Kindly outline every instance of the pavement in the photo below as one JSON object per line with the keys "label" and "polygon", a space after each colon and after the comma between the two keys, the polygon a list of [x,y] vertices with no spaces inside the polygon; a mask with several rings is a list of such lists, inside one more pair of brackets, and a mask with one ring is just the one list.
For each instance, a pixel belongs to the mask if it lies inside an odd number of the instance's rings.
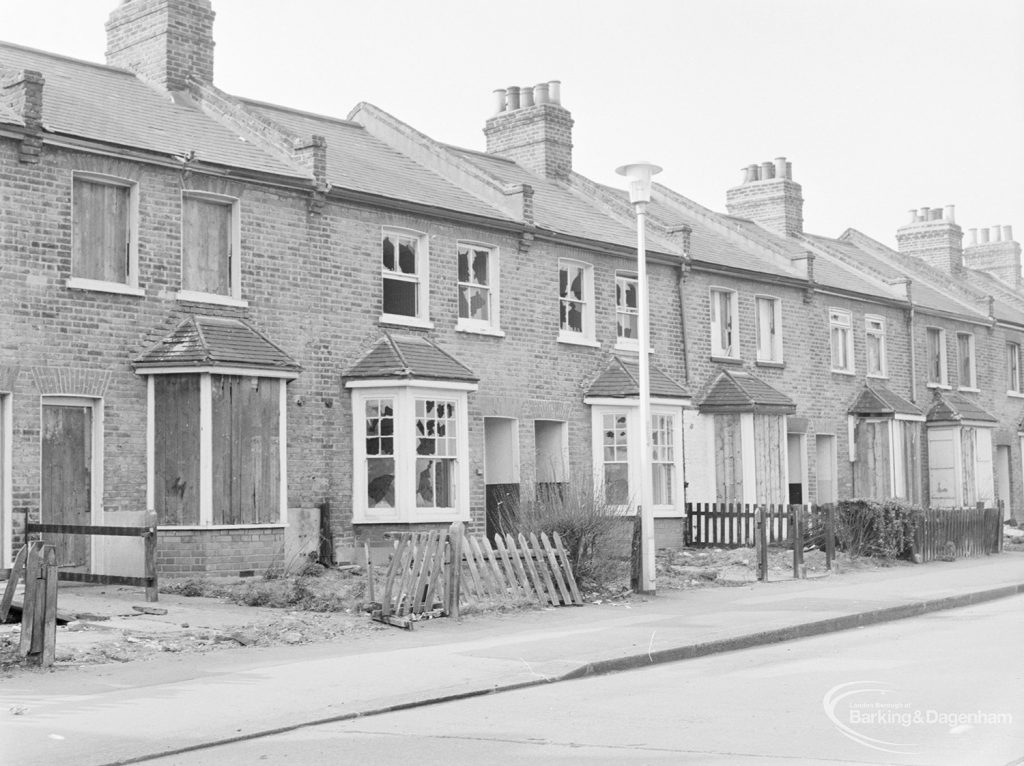
{"label": "pavement", "polygon": [[[129,763],[316,723],[350,719],[424,705],[791,640],[1024,594],[1024,551],[981,558],[851,572],[823,578],[779,581],[739,587],[661,592],[644,600],[477,615],[460,620],[440,619],[419,623],[414,631],[388,629],[320,644],[265,648],[247,647],[201,654],[164,654],[144,662],[67,667],[30,672],[0,680],[0,763],[97,765]],[[238,609],[251,617],[253,610],[204,599],[161,596],[158,604],[146,605],[140,591],[131,605],[167,608],[167,615],[127,614],[124,594],[69,588],[61,590],[59,608],[66,612],[104,614],[151,631],[155,626],[238,625]],[[1008,599],[1006,608],[1020,608]]]}

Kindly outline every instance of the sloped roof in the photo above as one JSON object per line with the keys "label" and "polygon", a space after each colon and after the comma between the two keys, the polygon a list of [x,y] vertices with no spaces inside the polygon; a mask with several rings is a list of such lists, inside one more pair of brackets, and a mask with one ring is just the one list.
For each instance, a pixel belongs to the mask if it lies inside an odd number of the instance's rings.
{"label": "sloped roof", "polygon": [[[639,361],[614,356],[602,372],[591,385],[586,393],[587,397],[630,398],[639,396]],[[686,389],[653,364],[649,364],[649,387],[651,396],[661,398],[669,398],[690,399],[690,394]]]}
{"label": "sloped roof", "polygon": [[928,411],[926,418],[927,422],[968,421],[990,422],[997,423],[997,419],[971,400],[959,394],[948,392],[936,392],[935,402]]}
{"label": "sloped roof", "polygon": [[18,70],[36,70],[43,74],[43,127],[49,132],[166,154],[186,156],[193,150],[198,161],[295,177],[309,174],[283,162],[242,138],[186,101],[177,103],[167,94],[144,82],[128,71],[48,53],[7,43],[0,43],[0,66]]}
{"label": "sloped roof", "polygon": [[865,385],[848,411],[850,415],[871,416],[885,416],[902,415],[923,416],[923,411],[907,400],[893,392],[883,385],[876,383]]}
{"label": "sloped roof", "polygon": [[386,333],[375,345],[342,376],[348,379],[416,378],[452,381],[478,382],[479,378],[474,372],[427,338],[418,336],[401,337]]}
{"label": "sloped roof", "polygon": [[796,406],[792,399],[749,373],[738,371],[722,370],[707,392],[699,406],[700,412],[744,412],[790,414],[796,412]]}
{"label": "sloped roof", "polygon": [[503,212],[374,137],[357,122],[309,113],[251,100],[241,99],[245,107],[299,135],[323,135],[327,143],[327,179],[332,186],[493,218],[508,218]]}
{"label": "sloped roof", "polygon": [[161,341],[144,352],[132,362],[136,371],[172,367],[238,367],[295,372],[301,371],[300,365],[278,346],[253,327],[239,319],[207,316],[189,316]]}

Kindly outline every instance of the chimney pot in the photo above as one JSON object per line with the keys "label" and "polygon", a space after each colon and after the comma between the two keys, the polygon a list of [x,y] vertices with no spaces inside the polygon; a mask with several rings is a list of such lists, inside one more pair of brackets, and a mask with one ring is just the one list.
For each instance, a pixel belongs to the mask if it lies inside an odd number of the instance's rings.
{"label": "chimney pot", "polygon": [[1013,234],[1011,225],[1003,225],[1003,240],[1009,242],[1013,242]]}
{"label": "chimney pot", "polygon": [[534,105],[534,93],[532,87],[522,87],[520,90],[520,105],[522,108],[531,107]]}
{"label": "chimney pot", "polygon": [[996,242],[1002,242],[1002,231],[1000,226],[996,225],[991,228],[991,241]]}
{"label": "chimney pot", "polygon": [[775,177],[779,179],[785,179],[787,176],[786,170],[787,164],[785,157],[776,157],[774,164],[774,169]]}
{"label": "chimney pot", "polygon": [[987,244],[989,241],[989,230],[986,228],[979,229],[980,240],[980,244]]}
{"label": "chimney pot", "polygon": [[514,111],[520,109],[520,101],[519,86],[509,86],[507,90],[507,111]]}
{"label": "chimney pot", "polygon": [[910,219],[908,223],[912,224],[917,222],[919,220],[918,215],[917,209],[912,209],[909,211]]}
{"label": "chimney pot", "polygon": [[549,101],[549,87],[547,83],[541,83],[534,86],[533,90],[534,94],[534,102],[538,105],[547,104]]}
{"label": "chimney pot", "polygon": [[970,239],[969,245],[972,246],[977,245],[978,236],[978,232],[977,228],[969,228],[968,231]]}
{"label": "chimney pot", "polygon": [[768,180],[774,178],[774,166],[772,162],[766,162],[761,163],[761,180]]}
{"label": "chimney pot", "polygon": [[930,220],[935,221],[942,219],[943,212],[941,208],[934,208],[930,210]]}
{"label": "chimney pot", "polygon": [[788,181],[793,179],[792,168],[792,161],[787,161],[785,166],[786,170],[785,177]]}
{"label": "chimney pot", "polygon": [[955,205],[946,205],[944,211],[943,219],[951,223],[955,223]]}
{"label": "chimney pot", "polygon": [[919,221],[929,221],[929,215],[930,207],[921,207],[919,210]]}
{"label": "chimney pot", "polygon": [[561,105],[561,98],[560,91],[561,81],[557,80],[548,81],[548,88],[550,103],[557,105]]}
{"label": "chimney pot", "polygon": [[507,93],[506,89],[494,89],[493,94],[494,98],[495,114],[499,114],[505,111]]}

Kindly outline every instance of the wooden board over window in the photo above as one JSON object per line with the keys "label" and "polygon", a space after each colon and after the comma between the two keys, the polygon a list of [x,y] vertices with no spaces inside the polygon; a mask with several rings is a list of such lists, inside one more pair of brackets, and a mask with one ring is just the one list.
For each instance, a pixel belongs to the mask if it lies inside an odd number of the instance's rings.
{"label": "wooden board over window", "polygon": [[756,500],[760,503],[782,504],[788,502],[788,489],[786,485],[787,435],[785,416],[776,414],[754,414],[754,451],[756,486]]}
{"label": "wooden board over window", "polygon": [[857,459],[854,465],[854,489],[856,497],[883,500],[892,497],[891,475],[890,421],[859,420],[856,425],[855,434]]}
{"label": "wooden board over window", "polygon": [[155,390],[155,507],[160,525],[198,525],[200,520],[199,497],[200,461],[200,388],[198,375],[157,375],[154,380]]}
{"label": "wooden board over window", "polygon": [[183,199],[182,289],[225,296],[231,293],[230,273],[231,269],[232,219],[233,207],[229,202],[220,202],[186,195]]}
{"label": "wooden board over window", "polygon": [[212,497],[213,524],[262,524],[280,522],[280,466],[279,403],[280,380],[269,378],[243,377],[212,375],[213,492]]}
{"label": "wooden board over window", "polygon": [[741,414],[715,414],[714,419],[715,427],[715,472],[717,487],[717,501],[721,503],[743,502],[743,468],[741,422]]}
{"label": "wooden board over window", "polygon": [[72,260],[72,276],[82,278],[123,284],[128,282],[130,203],[130,187],[75,178],[73,187]]}

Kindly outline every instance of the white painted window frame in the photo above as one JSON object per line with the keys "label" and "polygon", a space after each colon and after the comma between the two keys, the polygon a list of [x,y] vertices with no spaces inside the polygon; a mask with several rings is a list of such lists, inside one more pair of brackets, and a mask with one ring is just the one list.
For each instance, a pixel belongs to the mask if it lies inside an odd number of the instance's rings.
{"label": "white painted window frame", "polygon": [[[971,392],[978,392],[977,379],[975,334],[966,332],[957,332],[957,359],[958,365],[957,369],[958,385],[958,389]],[[961,338],[968,338],[968,359],[970,367],[970,380],[965,382],[961,378],[963,363],[963,359],[961,353]]]}
{"label": "white painted window frame", "polygon": [[[502,337],[506,334],[501,329],[500,254],[500,249],[493,245],[470,240],[458,240],[456,244],[456,259],[459,259],[459,251],[464,248],[488,252],[488,320],[480,320],[458,316],[456,329],[461,332],[474,333]],[[481,286],[472,283],[464,283],[458,280],[458,274],[456,274],[457,290],[461,290],[463,286],[478,288]],[[457,305],[459,299],[456,295]]]}
{"label": "white painted window frame", "polygon": [[[82,180],[91,183],[127,188],[129,192],[128,233],[128,273],[126,282],[116,282],[74,276],[76,253],[72,252],[71,274],[65,285],[70,289],[85,290],[135,296],[140,297],[145,295],[145,290],[139,286],[138,234],[139,208],[139,183],[133,180],[106,174],[84,171],[72,171],[72,211],[74,210],[75,181]],[[72,226],[74,224],[74,213],[72,212]]]}
{"label": "white painted window frame", "polygon": [[[159,525],[170,530],[269,528],[280,528],[288,526],[287,395],[287,381],[294,378],[294,373],[277,372],[270,370],[239,368],[200,368],[184,367],[140,371],[147,377],[147,496],[147,509],[155,509],[155,450],[156,442],[155,401],[155,379],[158,374],[198,375],[200,386],[200,456],[199,525]],[[212,375],[280,379],[278,407],[279,449],[279,520],[273,523],[261,524],[213,525],[213,471]]]}
{"label": "white painted window frame", "polygon": [[[755,296],[755,330],[757,347],[756,352],[756,361],[761,362],[784,364],[782,326],[781,299],[776,296],[760,294]],[[761,306],[767,303],[770,304],[771,320],[774,327],[767,328],[763,327]]]}
{"label": "white painted window frame", "polygon": [[[829,324],[830,358],[831,372],[843,374],[855,374],[855,369],[852,312],[845,309],[829,307]],[[846,366],[838,366],[837,361],[837,352],[841,349],[846,358]],[[837,336],[841,336],[841,340],[837,340]]]}
{"label": "white painted window frame", "polygon": [[[738,310],[738,291],[728,288],[712,286],[709,291],[710,303],[711,356],[726,359],[740,359]],[[720,310],[721,296],[728,296],[729,312],[729,329],[730,348],[725,348],[721,343],[723,317]]]}
{"label": "white painted window frame", "polygon": [[[229,207],[231,211],[231,246],[229,270],[229,294],[225,295],[184,289],[179,289],[176,296],[177,300],[228,306],[246,307],[249,303],[242,299],[241,280],[242,271],[241,266],[242,255],[241,250],[240,202],[237,197],[196,190],[186,189],[181,192],[181,209],[184,210],[184,200],[189,199],[196,199]],[[184,285],[185,254],[184,250],[186,221],[183,214],[181,220],[181,247],[179,260],[182,284]]]}
{"label": "white painted window frame", "polygon": [[[350,381],[346,384],[352,391],[352,498],[353,524],[399,523],[404,524],[438,522],[470,521],[470,495],[468,427],[468,392],[477,390],[474,384],[454,382],[391,380]],[[455,505],[451,508],[417,508],[415,497],[416,443],[415,434],[415,401],[424,398],[442,400],[454,400],[456,405],[457,451],[455,474]],[[367,475],[366,458],[365,405],[368,399],[393,399],[394,415],[395,502],[393,508],[369,508],[366,496]]]}
{"label": "white painted window frame", "polygon": [[11,543],[13,531],[13,494],[12,490],[13,468],[13,394],[9,392],[0,392],[0,547],[0,567],[8,569],[12,566],[12,548]]}
{"label": "white painted window frame", "polygon": [[[378,252],[378,262],[380,267],[381,311],[379,323],[431,329],[434,325],[430,318],[430,271],[429,238],[425,232],[403,227],[387,226],[381,228]],[[417,239],[416,256],[416,273],[415,280],[397,272],[389,272],[384,269],[382,257],[384,239],[389,236],[412,238]],[[383,312],[385,279],[416,283],[417,311],[416,316],[408,316]],[[398,256],[397,241],[396,243],[396,264]]]}
{"label": "white painted window frame", "polygon": [[1021,365],[1022,361],[1021,344],[1015,341],[1007,341],[1006,347],[1007,394],[1016,397],[1024,396],[1024,383],[1022,383],[1022,372]]}
{"label": "white painted window frame", "polygon": [[615,302],[616,320],[616,348],[625,351],[639,351],[639,337],[631,338],[626,338],[619,335],[619,316],[624,315],[636,317],[637,321],[636,325],[639,330],[639,307],[631,309],[619,300],[620,292],[623,297],[630,282],[636,285],[637,294],[639,298],[639,286],[638,277],[635,272],[623,271],[616,271],[615,276],[615,292],[616,298]]}
{"label": "white painted window frame", "polygon": [[[867,377],[883,379],[888,377],[886,338],[886,318],[878,315],[865,315],[865,367]],[[870,370],[870,355],[869,351],[872,339],[876,339],[878,344],[879,360],[879,371]]]}
{"label": "white painted window frame", "polygon": [[[596,347],[600,345],[595,341],[595,315],[594,268],[592,264],[581,260],[565,258],[559,258],[558,263],[558,277],[555,283],[555,291],[558,309],[559,325],[558,342]],[[583,275],[583,293],[581,301],[570,301],[561,297],[560,290],[561,274],[563,270],[570,267],[581,267]],[[582,330],[578,332],[561,327],[561,306],[563,301],[572,302],[579,302],[583,304],[582,318]]]}
{"label": "white painted window frame", "polygon": [[[943,328],[927,325],[925,335],[926,340],[925,351],[927,367],[927,387],[932,388],[949,389],[948,365],[946,332]],[[932,359],[929,345],[929,338],[932,332],[937,332],[939,340],[938,347],[939,352],[940,380],[936,381],[932,380]]]}

